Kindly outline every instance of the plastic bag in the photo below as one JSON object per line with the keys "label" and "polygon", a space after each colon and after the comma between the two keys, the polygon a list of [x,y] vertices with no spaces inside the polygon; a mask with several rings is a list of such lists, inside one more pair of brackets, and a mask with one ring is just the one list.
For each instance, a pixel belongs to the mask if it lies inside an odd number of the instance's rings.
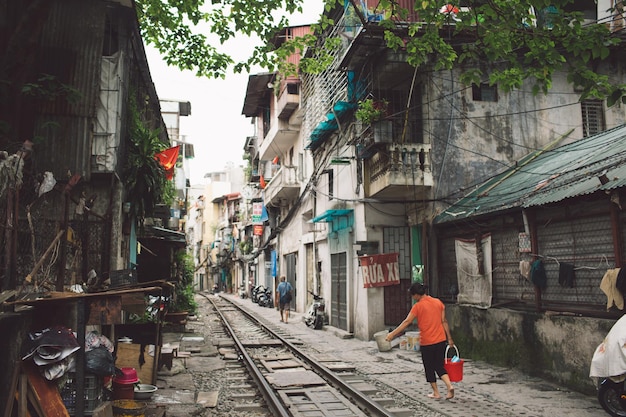
{"label": "plastic bag", "polygon": [[86,367],[87,372],[100,376],[107,376],[114,375],[115,373],[114,359],[112,353],[104,346],[99,346],[85,353]]}

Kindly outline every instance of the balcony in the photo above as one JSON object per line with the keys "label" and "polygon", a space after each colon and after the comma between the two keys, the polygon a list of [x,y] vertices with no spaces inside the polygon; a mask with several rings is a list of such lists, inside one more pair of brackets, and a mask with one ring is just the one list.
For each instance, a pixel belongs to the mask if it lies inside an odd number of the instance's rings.
{"label": "balcony", "polygon": [[259,146],[259,159],[263,161],[270,161],[277,156],[282,157],[281,151],[287,150],[291,148],[297,140],[299,133],[299,127],[295,127],[280,119],[276,119],[272,125],[269,131]]}
{"label": "balcony", "polygon": [[293,83],[287,83],[285,87],[278,98],[276,111],[277,113],[277,117],[281,119],[289,119],[290,117],[299,106],[300,100],[299,87],[299,83],[291,82]]}
{"label": "balcony", "polygon": [[365,185],[364,189],[366,197],[375,197],[381,199],[404,199],[423,198],[427,189],[433,185],[433,179],[430,162],[430,144],[404,144],[388,143],[382,145],[372,157],[364,161],[365,165]]}
{"label": "balcony", "polygon": [[300,185],[297,179],[297,169],[293,166],[282,166],[280,169],[272,178],[265,189],[265,201],[267,205],[278,207],[282,206],[287,202],[295,200],[298,196],[300,191]]}

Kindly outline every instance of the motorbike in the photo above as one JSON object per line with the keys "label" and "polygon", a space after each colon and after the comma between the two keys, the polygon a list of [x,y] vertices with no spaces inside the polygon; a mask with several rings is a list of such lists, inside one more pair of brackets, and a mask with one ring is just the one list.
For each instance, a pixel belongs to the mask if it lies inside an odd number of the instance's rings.
{"label": "motorbike", "polygon": [[310,291],[308,291],[313,297],[313,302],[309,306],[304,316],[303,315],[303,320],[307,326],[318,330],[322,329],[323,325],[327,323],[327,316],[325,310],[325,303],[324,298]]}
{"label": "motorbike", "polygon": [[260,293],[264,292],[265,288],[261,285],[256,285],[258,286],[254,286],[251,293],[251,301],[254,303],[258,303]]}
{"label": "motorbike", "polygon": [[616,417],[626,417],[626,348],[624,345],[626,338],[626,315],[623,315],[613,326],[602,343],[596,349],[593,356],[590,369],[590,377],[597,378],[598,382],[598,400],[603,409],[610,415]]}
{"label": "motorbike", "polygon": [[273,306],[273,301],[272,292],[270,288],[264,288],[263,290],[259,292],[258,297],[258,304],[259,306],[272,308]]}
{"label": "motorbike", "polygon": [[239,296],[242,300],[243,299],[247,298],[247,293],[245,287],[246,286],[242,284],[239,288]]}

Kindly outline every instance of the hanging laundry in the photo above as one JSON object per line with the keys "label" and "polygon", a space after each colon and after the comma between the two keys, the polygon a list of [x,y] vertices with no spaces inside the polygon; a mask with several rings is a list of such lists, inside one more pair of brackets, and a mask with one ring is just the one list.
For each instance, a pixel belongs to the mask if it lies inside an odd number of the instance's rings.
{"label": "hanging laundry", "polygon": [[530,281],[530,277],[531,263],[528,261],[520,261],[519,266],[520,275],[526,279],[526,280]]}
{"label": "hanging laundry", "polygon": [[547,278],[544,266],[542,260],[538,259],[532,263],[530,273],[531,280],[534,285],[541,289],[547,288]]}
{"label": "hanging laundry", "polygon": [[623,310],[624,306],[624,299],[622,293],[617,289],[616,284],[617,277],[620,270],[620,268],[616,268],[607,270],[603,277],[600,285],[600,289],[604,292],[607,297],[607,312],[614,304],[619,310]]}
{"label": "hanging laundry", "polygon": [[559,284],[564,287],[570,288],[574,288],[574,266],[573,264],[561,262],[559,266]]}
{"label": "hanging laundry", "polygon": [[620,269],[617,276],[615,286],[616,284],[616,288],[620,291],[622,295],[626,294],[626,268],[620,268]]}

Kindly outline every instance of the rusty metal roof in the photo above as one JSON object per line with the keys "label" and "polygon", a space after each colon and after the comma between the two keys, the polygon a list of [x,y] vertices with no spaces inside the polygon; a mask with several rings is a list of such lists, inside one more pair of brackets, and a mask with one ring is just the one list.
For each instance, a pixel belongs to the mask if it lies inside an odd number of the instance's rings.
{"label": "rusty metal roof", "polygon": [[604,132],[551,150],[541,150],[533,152],[518,162],[515,166],[489,180],[451,206],[435,218],[434,223],[445,223],[514,208],[525,208],[558,202],[566,199],[590,194],[600,191],[609,191],[626,185],[626,124]]}

